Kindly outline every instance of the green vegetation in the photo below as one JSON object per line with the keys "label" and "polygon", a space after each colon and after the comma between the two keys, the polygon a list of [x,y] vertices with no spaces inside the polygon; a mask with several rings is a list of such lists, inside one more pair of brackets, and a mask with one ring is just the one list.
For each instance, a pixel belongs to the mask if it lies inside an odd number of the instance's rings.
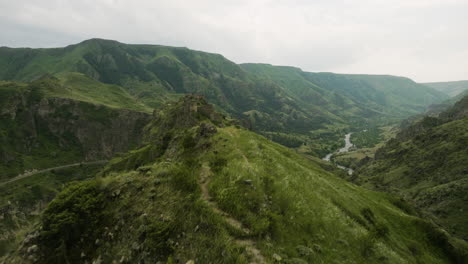
{"label": "green vegetation", "polygon": [[[315,113],[321,113],[326,120],[332,120],[321,127],[308,132],[306,139],[302,136],[289,133],[285,136],[275,134],[267,137],[281,143],[286,142],[285,146],[296,147],[306,142],[307,147],[302,149],[307,153],[318,156],[323,156],[341,147],[336,145],[342,135],[350,131],[361,131],[365,129],[370,131],[364,138],[358,135],[357,142],[367,147],[374,145],[379,142],[376,127],[389,125],[423,111],[431,104],[440,102],[448,97],[442,93],[416,83],[409,79],[395,76],[361,75],[355,75],[324,73],[309,73],[293,67],[274,66],[265,64],[241,64],[242,68],[251,73],[256,75],[265,80],[274,82],[303,108]],[[360,142],[363,140],[371,140],[368,142]]]}
{"label": "green vegetation", "polygon": [[274,82],[281,86],[291,96],[299,100],[305,106],[318,108],[322,111],[325,110],[355,123],[362,126],[367,122],[382,125],[383,123],[423,111],[430,104],[439,102],[448,97],[442,93],[416,83],[407,78],[391,76],[375,75],[357,75],[326,73],[316,73],[304,72],[298,68],[268,65],[264,64],[243,64],[242,67],[248,71]]}
{"label": "green vegetation", "polygon": [[0,256],[3,256],[9,252],[15,250],[24,238],[24,233],[38,223],[41,213],[49,201],[53,199],[58,192],[63,189],[63,185],[68,182],[73,181],[84,180],[94,176],[101,167],[101,165],[83,165],[81,166],[46,172],[5,184],[0,184],[0,209],[3,218],[0,222]]}
{"label": "green vegetation", "polygon": [[375,146],[379,143],[383,141],[383,134],[382,136],[383,130],[380,128],[376,127],[372,127],[367,129],[352,133],[352,143],[358,148],[370,148]]}
{"label": "green vegetation", "polygon": [[423,209],[431,215],[436,216],[436,221],[453,234],[466,240],[468,236],[467,192],[468,184],[466,177],[468,160],[467,142],[468,136],[468,119],[466,114],[468,107],[468,97],[465,97],[454,106],[436,117],[426,117],[403,129],[396,138],[389,141],[384,147],[377,151],[375,159],[363,165],[358,171],[357,181],[366,186],[397,193],[401,195],[417,207]]}
{"label": "green vegetation", "polygon": [[[63,141],[67,140],[67,146],[61,146],[58,140],[53,135],[49,129],[47,124],[36,122],[30,116],[35,109],[31,106],[39,103],[41,96],[38,91],[29,85],[9,82],[4,82],[0,84],[0,97],[5,101],[0,105],[2,112],[0,123],[0,155],[2,158],[0,162],[1,179],[14,176],[27,170],[43,168],[72,163],[71,161],[79,161],[82,154],[75,138],[71,137],[66,133],[63,134]],[[61,111],[62,115],[66,113]]]}
{"label": "green vegetation", "polygon": [[[99,91],[103,86],[88,86],[77,83],[81,88],[72,94],[66,94],[70,86],[62,86],[59,80],[53,77],[45,77],[32,83],[0,82],[0,179],[3,180],[33,169],[40,169],[69,164],[86,160],[99,160],[110,158],[114,152],[125,151],[137,144],[141,140],[142,128],[149,120],[149,114],[127,110],[125,104],[131,103],[122,93],[118,96],[106,95],[105,90]],[[88,99],[78,98],[83,94],[87,94]],[[136,110],[139,106],[135,105],[127,108]],[[78,78],[88,78],[78,74]],[[94,88],[99,90],[90,94]],[[75,74],[68,74],[75,77]]]}
{"label": "green vegetation", "polygon": [[432,88],[445,93],[452,97],[458,96],[459,95],[465,91],[468,90],[468,81],[455,81],[453,82],[444,82],[426,83],[422,83],[425,85]]}
{"label": "green vegetation", "polygon": [[[47,49],[0,49],[0,179],[10,179],[26,170],[52,167],[87,160],[113,159],[97,173],[97,167],[80,167],[48,172],[0,185],[1,222],[0,261],[7,263],[114,263],[185,263],[190,260],[200,263],[304,263],[462,263],[467,261],[467,245],[431,222],[434,215],[435,222],[453,234],[466,240],[466,176],[467,152],[466,98],[438,117],[425,117],[415,123],[409,118],[398,136],[377,150],[395,132],[388,126],[423,111],[427,106],[448,99],[447,95],[402,77],[321,73],[308,73],[296,68],[256,64],[237,65],[219,55],[179,48],[149,45],[129,45],[107,40],[93,39],[63,48]],[[343,180],[349,177],[318,158],[343,146],[343,134],[354,132],[351,140],[360,150],[334,157],[338,163],[360,169],[350,179],[371,188],[397,193],[404,198],[365,189]]]}
{"label": "green vegetation", "polygon": [[[101,260],[104,264],[122,260],[129,262],[168,262],[193,260],[197,263],[217,262],[222,258],[224,263],[248,263],[254,259],[264,259],[267,264],[280,257],[285,263],[329,262],[384,263],[448,263],[459,258],[463,262],[463,242],[456,244],[445,234],[435,230],[431,224],[399,208],[403,206],[390,195],[367,190],[349,183],[322,169],[319,164],[303,157],[291,150],[244,129],[234,127],[231,121],[218,114],[202,98],[190,96],[159,111],[147,129],[146,146],[111,161],[95,180],[71,185],[58,196],[45,212],[42,218],[43,230],[27,242],[18,253],[6,258],[11,263],[21,263],[23,256],[36,259],[38,264],[66,260],[70,263]],[[131,156],[140,156],[155,145],[164,145],[157,154],[141,163]],[[59,248],[48,246],[63,241]],[[75,219],[76,214],[82,214],[84,219]],[[125,159],[128,167],[120,166]],[[74,230],[81,230],[78,237]],[[36,244],[38,251],[31,249]],[[87,219],[88,225],[82,224]]]}
{"label": "green vegetation", "polygon": [[[399,129],[397,126],[387,126],[383,127],[376,127],[370,128],[353,133],[351,137],[351,142],[356,146],[351,148],[349,152],[341,153],[337,153],[332,156],[332,161],[340,165],[354,170],[370,159],[374,158],[375,154],[386,142],[395,137]],[[356,176],[356,175],[349,176],[348,174],[343,177],[353,180]]]}
{"label": "green vegetation", "polygon": [[[45,256],[45,262],[67,262],[67,259],[79,259],[78,251],[75,256],[66,250],[73,245],[74,247],[84,233],[89,241],[93,241],[100,230],[95,228],[101,225],[105,218],[103,213],[104,203],[104,194],[99,191],[97,183],[93,181],[85,181],[80,183],[72,184],[57,195],[57,197],[51,202],[43,213],[41,222],[43,226],[41,232],[40,236],[43,241],[41,250],[53,253]],[[92,244],[87,243],[79,245],[81,249],[85,254],[94,248]]]}
{"label": "green vegetation", "polygon": [[110,40],[92,39],[65,48],[45,49],[22,49],[0,48],[0,80],[32,81],[47,75],[57,76],[61,85],[50,87],[46,92],[48,96],[60,97],[146,112],[176,100],[183,94],[201,94],[220,111],[240,120],[243,125],[282,144],[291,147],[306,145],[307,153],[321,157],[335,147],[336,141],[345,131],[363,129],[369,126],[378,126],[397,121],[424,110],[427,105],[444,100],[447,96],[426,86],[419,85],[406,78],[386,76],[345,75],[322,73],[308,73],[296,68],[249,64],[237,65],[220,55],[180,48],[151,45],[129,45]]}
{"label": "green vegetation", "polygon": [[63,73],[56,76],[59,79],[55,80],[53,77],[48,80],[49,85],[44,85],[41,90],[46,97],[53,97],[66,98],[96,104],[104,105],[113,108],[127,109],[136,111],[147,112],[152,112],[152,109],[138,101],[130,95],[123,88],[116,85],[107,85],[90,78],[83,74],[77,73]]}

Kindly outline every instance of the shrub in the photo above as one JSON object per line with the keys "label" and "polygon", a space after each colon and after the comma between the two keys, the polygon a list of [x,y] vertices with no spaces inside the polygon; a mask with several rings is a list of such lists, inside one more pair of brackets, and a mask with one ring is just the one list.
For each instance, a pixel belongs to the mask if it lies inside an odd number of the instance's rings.
{"label": "shrub", "polygon": [[421,254],[421,251],[419,245],[415,243],[413,243],[408,246],[408,248],[409,250],[413,256],[417,256]]}
{"label": "shrub", "polygon": [[227,160],[223,158],[217,157],[215,159],[210,162],[210,166],[213,172],[218,173],[220,173],[222,170],[227,164]]}
{"label": "shrub", "polygon": [[183,144],[182,144],[185,150],[186,149],[190,149],[196,146],[196,142],[194,138],[190,135],[186,135],[183,140]]}
{"label": "shrub", "polygon": [[453,263],[467,263],[468,259],[468,248],[464,242],[460,243],[455,239],[451,239],[448,234],[434,224],[430,222],[420,219],[414,221],[422,228],[422,229],[426,234],[429,241],[435,246],[443,250],[444,253],[451,259]]}
{"label": "shrub", "polygon": [[385,225],[380,223],[377,223],[374,228],[373,233],[376,238],[385,238],[387,237],[389,232],[389,228]]}
{"label": "shrub", "polygon": [[402,198],[398,197],[392,197],[390,200],[391,203],[406,213],[410,215],[417,215],[416,210],[407,202]]}
{"label": "shrub", "polygon": [[366,207],[361,210],[361,214],[370,224],[374,225],[376,224],[375,217],[371,209]]}
{"label": "shrub", "polygon": [[145,235],[146,236],[145,243],[146,248],[148,248],[151,253],[159,257],[166,257],[173,252],[173,248],[171,246],[168,241],[173,231],[173,227],[171,223],[156,221],[154,221],[148,225]]}
{"label": "shrub", "polygon": [[179,167],[170,172],[170,182],[173,187],[173,188],[184,191],[185,192],[193,192],[197,190],[198,188],[198,184],[195,175],[190,167],[183,165]]}
{"label": "shrub", "polygon": [[[60,252],[56,252],[58,248],[61,251],[67,252],[67,255],[79,254],[71,249],[74,247],[79,248],[78,241],[83,236],[93,239],[99,231],[100,223],[104,218],[103,208],[105,202],[104,195],[99,189],[96,181],[84,181],[86,182],[73,183],[69,185],[61,192],[57,196],[49,205],[44,212],[42,218],[42,223],[43,229],[40,235],[43,249],[47,257],[56,260],[67,256],[59,256]],[[85,244],[80,246],[85,248]]]}

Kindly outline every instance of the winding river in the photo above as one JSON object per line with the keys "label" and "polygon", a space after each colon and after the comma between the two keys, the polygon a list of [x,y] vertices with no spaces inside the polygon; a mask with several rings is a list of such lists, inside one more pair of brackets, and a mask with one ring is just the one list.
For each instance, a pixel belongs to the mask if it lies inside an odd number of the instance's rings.
{"label": "winding river", "polygon": [[[349,152],[349,149],[354,146],[351,142],[350,139],[352,133],[347,133],[349,134],[346,134],[344,139],[345,143],[345,146],[336,151],[328,154],[322,159],[329,162],[331,161],[331,157],[336,153],[342,153]],[[347,170],[348,174],[351,175],[354,173],[353,169],[349,168],[336,164],[335,165],[339,168],[345,170]]]}

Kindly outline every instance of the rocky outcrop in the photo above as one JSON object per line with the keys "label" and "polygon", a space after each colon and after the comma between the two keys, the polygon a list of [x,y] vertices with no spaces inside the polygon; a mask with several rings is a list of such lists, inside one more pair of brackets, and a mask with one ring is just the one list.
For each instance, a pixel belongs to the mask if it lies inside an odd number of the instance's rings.
{"label": "rocky outcrop", "polygon": [[1,158],[0,167],[5,166],[8,178],[27,169],[40,169],[25,166],[22,161],[24,156],[32,156],[36,159],[52,160],[62,152],[72,154],[69,161],[80,161],[104,159],[110,159],[115,153],[124,152],[139,145],[142,137],[143,127],[152,119],[150,114],[123,109],[119,109],[63,98],[46,98],[36,94],[32,90],[10,94],[8,99],[0,103],[0,154]]}
{"label": "rocky outcrop", "polygon": [[[65,99],[58,98],[42,99],[36,110],[35,121],[43,123],[51,133],[59,138],[62,144],[66,144],[66,135],[72,135],[72,138],[77,140],[82,149],[85,160],[94,160],[102,158],[110,158],[114,153],[126,151],[131,147],[137,146],[140,142],[142,134],[143,128],[150,120],[150,115],[145,113],[132,111],[124,109],[112,109],[101,105],[97,105]],[[60,116],[60,112],[64,110],[68,117]]]}

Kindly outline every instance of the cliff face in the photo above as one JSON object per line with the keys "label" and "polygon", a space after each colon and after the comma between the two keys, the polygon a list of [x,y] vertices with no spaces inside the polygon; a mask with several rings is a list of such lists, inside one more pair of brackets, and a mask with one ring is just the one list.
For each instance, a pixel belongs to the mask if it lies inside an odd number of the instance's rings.
{"label": "cliff face", "polygon": [[113,154],[126,151],[132,147],[136,147],[141,141],[143,128],[150,120],[150,114],[123,109],[118,109],[62,98],[45,98],[33,89],[22,89],[3,93],[4,97],[0,105],[0,166],[2,173],[1,178],[11,177],[26,170],[44,168],[85,160],[109,159]]}
{"label": "cliff face", "polygon": [[[143,113],[123,109],[119,110],[107,108],[103,106],[79,102],[67,99],[52,98],[41,100],[40,104],[36,106],[31,110],[35,112],[35,121],[43,123],[51,133],[60,139],[65,145],[67,141],[67,135],[72,134],[72,140],[77,140],[82,149],[83,156],[85,160],[91,160],[103,158],[110,158],[114,153],[128,150],[130,146],[135,146],[140,142],[141,138],[142,129],[149,120],[150,115]],[[60,116],[60,112],[65,111],[68,116]]]}

